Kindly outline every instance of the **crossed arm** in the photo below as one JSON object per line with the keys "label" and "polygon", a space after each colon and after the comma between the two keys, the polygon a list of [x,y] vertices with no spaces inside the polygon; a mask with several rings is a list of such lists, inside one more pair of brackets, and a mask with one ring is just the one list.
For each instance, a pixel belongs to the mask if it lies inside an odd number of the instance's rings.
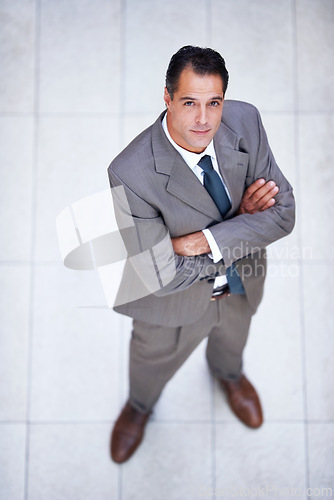
{"label": "crossed arm", "polygon": [[[275,195],[278,193],[279,189],[274,181],[265,182],[265,180],[261,178],[256,181],[250,186],[246,190],[243,196],[238,210],[236,215],[240,215],[246,213],[251,214],[265,210],[271,207],[275,204]],[[178,255],[189,257],[204,254],[212,252],[205,237],[202,231],[189,234],[171,239],[174,250]]]}

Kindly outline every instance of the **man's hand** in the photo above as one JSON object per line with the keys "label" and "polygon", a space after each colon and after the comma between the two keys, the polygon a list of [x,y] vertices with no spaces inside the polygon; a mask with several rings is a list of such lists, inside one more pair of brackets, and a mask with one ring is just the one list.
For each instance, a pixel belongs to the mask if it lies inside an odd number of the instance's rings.
{"label": "man's hand", "polygon": [[[264,182],[266,181],[263,179],[258,179],[245,191],[238,210],[237,215],[248,213],[253,214],[257,212],[266,210],[275,204],[274,196],[278,193],[279,189],[273,181]],[[175,253],[182,256],[195,256],[210,253],[211,250],[205,237],[202,231],[200,231],[183,236],[172,238],[172,243]]]}
{"label": "man's hand", "polygon": [[172,238],[172,243],[175,253],[182,256],[195,256],[208,253],[211,251],[206,239],[202,231],[193,233],[183,236]]}
{"label": "man's hand", "polygon": [[266,210],[275,204],[274,196],[278,193],[279,189],[276,185],[274,181],[265,182],[265,179],[257,179],[250,187],[246,189],[242,198],[241,203],[237,212],[237,215],[248,213],[249,214],[253,214],[257,212]]}

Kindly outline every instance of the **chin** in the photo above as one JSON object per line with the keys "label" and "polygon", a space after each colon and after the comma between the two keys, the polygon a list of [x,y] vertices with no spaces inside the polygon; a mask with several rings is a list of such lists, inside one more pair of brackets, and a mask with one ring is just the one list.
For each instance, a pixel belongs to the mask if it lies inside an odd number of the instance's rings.
{"label": "chin", "polygon": [[211,138],[202,138],[198,138],[195,142],[193,138],[191,140],[185,141],[184,142],[185,146],[182,146],[186,149],[193,152],[199,153],[206,149],[206,148],[211,141]]}
{"label": "chin", "polygon": [[193,145],[194,148],[204,150],[208,146],[211,141],[211,139],[208,143],[208,141],[200,141]]}
{"label": "chin", "polygon": [[193,139],[192,142],[194,147],[201,147],[206,148],[209,144],[211,141],[213,137],[212,136],[208,137],[198,138],[198,139],[194,141]]}

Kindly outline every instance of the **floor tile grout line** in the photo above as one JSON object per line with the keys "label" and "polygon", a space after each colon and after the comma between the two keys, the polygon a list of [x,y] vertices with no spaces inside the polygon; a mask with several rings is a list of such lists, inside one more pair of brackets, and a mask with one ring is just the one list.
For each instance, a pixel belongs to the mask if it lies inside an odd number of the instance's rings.
{"label": "floor tile grout line", "polygon": [[[127,34],[126,30],[127,26],[126,18],[127,10],[127,0],[120,0],[120,103],[119,126],[120,133],[119,136],[119,151],[124,147],[125,132],[124,127],[125,99],[125,89],[123,84],[126,80],[126,42]],[[123,317],[121,318],[120,325],[122,333],[119,344],[120,361],[119,372],[119,397],[123,399],[123,394],[124,386],[123,382],[124,370],[124,348],[125,344],[124,340],[125,336],[124,333],[125,322]],[[118,482],[118,500],[122,500],[123,496],[123,464],[119,465],[117,478]],[[121,407],[123,407],[123,401],[121,401]]]}
{"label": "floor tile grout line", "polygon": [[[292,258],[274,258],[270,256],[268,258],[269,263],[290,263],[292,262],[300,264],[315,265],[334,265],[334,259],[320,259],[299,258],[290,257]],[[27,266],[34,265],[35,267],[42,266],[59,266],[64,267],[60,260],[41,261],[31,259],[33,260],[0,260],[0,266],[17,266]]]}
{"label": "floor tile grout line", "polygon": [[[109,426],[114,424],[116,420],[108,419],[101,419],[99,420],[39,420],[29,420],[30,427],[45,426],[66,426],[70,425],[77,426],[96,425],[100,426],[105,425]],[[302,419],[297,420],[287,419],[266,419],[265,424],[268,425],[299,425],[307,423],[310,425],[334,425],[334,419],[321,420],[313,419],[308,420]],[[209,419],[197,420],[174,420],[176,419],[168,420],[169,419],[150,420],[150,425],[206,425],[211,426],[213,421],[210,417]],[[224,425],[241,426],[240,422],[236,419],[235,420],[216,418],[218,419],[214,419],[215,425],[219,424]],[[27,421],[25,420],[13,420],[7,419],[0,422],[0,426],[13,425],[13,426],[26,425]]]}
{"label": "floor tile grout line", "polygon": [[[301,360],[301,364],[303,384],[304,427],[305,471],[305,479],[307,489],[310,485],[309,457],[308,436],[308,421],[307,381],[306,362],[305,313],[304,294],[304,286],[303,263],[301,260],[299,274],[299,295],[300,317]],[[299,120],[300,116],[299,111],[299,70],[298,66],[299,62],[298,55],[298,21],[297,0],[293,0],[292,5],[293,31],[294,42],[293,46],[294,66],[294,94],[295,112],[294,125],[295,147],[296,175],[296,179],[299,195],[301,197],[301,184],[300,161],[300,148],[299,133],[300,135]],[[301,213],[301,220],[298,226],[298,246],[303,248],[302,219],[303,215]]]}
{"label": "floor tile grout line", "polygon": [[216,482],[217,484],[216,478],[217,474],[216,465],[216,430],[215,407],[215,381],[213,375],[211,378],[211,385],[210,389],[211,395],[211,449],[212,471],[212,488],[215,493],[216,487]]}
{"label": "floor tile grout line", "polygon": [[[145,112],[119,112],[121,113],[114,112],[89,112],[85,111],[81,112],[67,112],[63,111],[53,112],[39,111],[38,113],[40,118],[82,118],[86,117],[107,118],[119,118],[120,113],[126,118],[145,116],[157,114],[157,110],[152,109],[151,111]],[[294,114],[303,115],[321,115],[328,116],[334,114],[334,109],[318,110],[301,110],[297,111],[289,109],[284,110],[270,109],[261,109],[261,105],[257,105],[262,115],[296,115]],[[0,118],[9,118],[11,117],[16,118],[20,117],[33,118],[35,113],[36,112],[0,112]]]}
{"label": "floor tile grout line", "polygon": [[34,305],[35,271],[34,259],[35,249],[36,222],[37,184],[37,169],[38,155],[39,123],[38,111],[39,101],[39,75],[40,31],[40,0],[35,0],[34,5],[34,100],[33,106],[34,112],[34,125],[33,148],[31,200],[31,236],[30,257],[31,261],[30,268],[30,285],[29,308],[28,344],[27,363],[26,402],[26,429],[25,452],[24,485],[24,499],[27,500],[29,493],[29,470],[30,448],[30,428],[32,380],[33,330],[34,326],[33,321]]}
{"label": "floor tile grout line", "polygon": [[[123,378],[124,376],[124,368],[125,344],[126,346],[125,339],[126,338],[125,331],[125,321],[124,317],[120,317],[120,322],[119,343],[120,364],[118,373],[119,379],[119,397],[120,407],[123,408],[124,404],[123,398],[124,384]],[[123,466],[121,463],[118,468],[118,500],[122,500],[123,496]]]}
{"label": "floor tile grout line", "polygon": [[212,47],[212,9],[211,0],[205,0],[206,6],[205,4],[206,14],[206,32],[207,36],[206,37],[207,41],[207,45],[208,47]]}
{"label": "floor tile grout line", "polygon": [[308,426],[309,422],[308,417],[308,409],[307,386],[307,371],[306,348],[306,342],[305,319],[305,314],[304,291],[304,269],[301,265],[300,282],[300,314],[301,336],[301,349],[302,353],[301,360],[302,358],[303,386],[304,417],[304,435],[305,457],[305,467],[307,487],[308,489],[310,486],[310,481],[309,458],[309,443]]}
{"label": "floor tile grout line", "polygon": [[126,31],[127,27],[126,19],[127,7],[127,0],[120,0],[121,4],[121,16],[120,21],[121,25],[120,46],[120,98],[119,117],[120,123],[119,148],[121,151],[124,147],[125,134],[124,125],[124,119],[126,114],[125,110],[126,88],[125,90],[126,74],[126,41],[127,35]]}
{"label": "floor tile grout line", "polygon": [[[108,112],[104,111],[98,112],[89,112],[85,111],[81,112],[70,112],[62,111],[48,112],[38,111],[39,118],[88,118],[86,117],[95,118],[93,117],[100,118],[113,118],[111,117],[117,118],[120,114],[116,112]],[[29,112],[0,112],[0,118],[7,118],[11,117],[15,118],[18,117],[22,117],[33,118],[35,114],[35,111],[31,111]]]}

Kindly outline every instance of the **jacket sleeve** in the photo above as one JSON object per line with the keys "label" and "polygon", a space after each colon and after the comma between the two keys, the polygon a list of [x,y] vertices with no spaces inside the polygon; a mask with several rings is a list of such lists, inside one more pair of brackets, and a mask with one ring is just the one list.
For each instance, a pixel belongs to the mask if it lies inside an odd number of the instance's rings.
{"label": "jacket sleeve", "polygon": [[212,260],[206,255],[202,255],[194,257],[183,257],[176,254],[173,249],[172,243],[168,229],[165,225],[163,219],[157,210],[139,196],[123,182],[110,165],[108,172],[116,218],[121,235],[126,248],[131,265],[149,292],[159,296],[163,296],[184,290],[199,281],[212,279],[219,274],[225,274],[225,267],[221,264],[213,264]]}
{"label": "jacket sleeve", "polygon": [[209,227],[221,251],[225,265],[229,267],[233,262],[253,253],[257,252],[271,243],[287,235],[292,231],[295,221],[295,203],[292,188],[278,167],[269,146],[267,138],[258,110],[254,107],[253,120],[248,135],[240,143],[240,147],[249,154],[249,164],[246,181],[246,187],[250,186],[253,182],[262,177],[267,181],[273,180],[279,188],[279,192],[275,197],[276,202],[274,206],[264,211],[253,214],[245,214],[239,215]]}

